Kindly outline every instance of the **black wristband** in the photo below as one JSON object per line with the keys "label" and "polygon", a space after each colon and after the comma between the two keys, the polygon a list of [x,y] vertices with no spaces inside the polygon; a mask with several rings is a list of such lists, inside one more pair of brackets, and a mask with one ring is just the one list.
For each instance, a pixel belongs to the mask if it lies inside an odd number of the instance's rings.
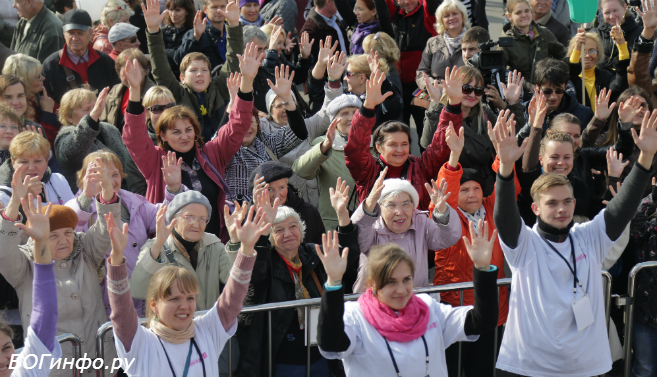
{"label": "black wristband", "polygon": [[253,101],[253,93],[252,91],[247,93],[245,93],[240,90],[238,90],[238,97],[243,100],[246,101]]}

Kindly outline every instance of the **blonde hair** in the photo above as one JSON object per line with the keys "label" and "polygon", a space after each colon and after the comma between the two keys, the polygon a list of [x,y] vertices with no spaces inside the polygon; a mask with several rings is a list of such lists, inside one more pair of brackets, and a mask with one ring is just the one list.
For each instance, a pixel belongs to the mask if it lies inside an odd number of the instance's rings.
{"label": "blonde hair", "polygon": [[149,59],[145,56],[141,50],[137,48],[131,48],[121,52],[118,56],[115,62],[115,68],[116,72],[120,75],[120,71],[125,65],[127,60],[130,60],[131,62],[136,59],[140,65],[145,75],[147,75],[150,67],[150,63]]}
{"label": "blonde hair", "polygon": [[507,3],[506,8],[506,12],[509,14],[513,13],[515,6],[521,3],[526,3],[530,8],[531,10],[531,5],[530,5],[528,0],[508,0]]}
{"label": "blonde hair", "polygon": [[101,16],[100,20],[103,25],[109,29],[110,27],[109,23],[109,19],[112,19],[116,23],[125,16],[132,16],[134,13],[124,1],[120,0],[109,0],[105,5],[101,12]]}
{"label": "blonde hair", "polygon": [[392,64],[393,65],[399,61],[400,57],[400,50],[394,39],[384,32],[377,32],[377,33],[368,35],[363,41],[362,46],[365,51],[373,50],[377,52],[380,60],[385,60],[388,65]]}
{"label": "blonde hair", "polygon": [[540,143],[540,155],[543,156],[545,152],[545,149],[548,143],[552,141],[559,142],[563,142],[570,143],[574,151],[574,142],[571,136],[563,131],[555,130],[548,130],[545,136]]}
{"label": "blonde hair", "polygon": [[83,88],[76,88],[65,93],[60,102],[60,107],[58,111],[58,116],[60,123],[64,126],[75,126],[77,125],[72,125],[68,119],[72,117],[75,110],[81,108],[87,102],[96,102],[96,94],[91,90]]}
{"label": "blonde hair", "polygon": [[457,10],[461,12],[462,16],[463,26],[467,29],[465,30],[472,28],[468,18],[468,13],[466,7],[458,0],[445,0],[437,9],[435,14],[436,20],[434,26],[438,34],[442,34],[447,30],[443,23],[442,18],[447,11],[452,11]]}
{"label": "blonde hair", "polygon": [[565,175],[564,175],[551,172],[543,174],[536,179],[532,185],[530,192],[530,194],[534,202],[539,203],[540,195],[546,192],[550,188],[554,186],[568,186],[572,191],[573,189],[571,183]]}
{"label": "blonde hair", "polygon": [[146,304],[146,315],[148,319],[148,325],[156,316],[150,303],[165,299],[171,295],[171,288],[175,283],[181,292],[198,294],[199,288],[198,282],[195,276],[189,271],[184,268],[175,266],[166,266],[155,273],[151,278],[148,288]]}
{"label": "blonde hair", "polygon": [[11,141],[9,149],[12,160],[23,157],[30,156],[41,156],[48,159],[50,154],[50,144],[46,138],[35,132],[21,132]]}
{"label": "blonde hair", "polygon": [[[264,32],[267,37],[266,45],[268,49],[268,47],[270,44],[270,39],[273,31],[276,26],[276,25],[268,23],[259,28]],[[281,33],[280,35],[286,36],[287,34],[285,30],[281,28]]]}
{"label": "blonde hair", "polygon": [[[348,68],[350,72],[355,73],[360,73],[364,74],[369,79],[372,72],[371,71],[368,61],[368,54],[361,54],[359,55],[353,55],[347,58],[349,64]],[[385,74],[389,74],[389,66],[385,60],[379,59],[380,68]]]}
{"label": "blonde hair", "polygon": [[41,74],[43,70],[43,67],[39,60],[24,54],[16,54],[8,57],[2,70],[2,75],[14,75],[18,77],[24,85],[27,91],[29,89],[31,82],[36,76]]}
{"label": "blonde hair", "polygon": [[408,264],[410,268],[412,277],[415,272],[415,266],[411,257],[401,247],[394,243],[388,243],[386,244],[373,246],[369,252],[367,266],[367,284],[371,289],[375,291],[386,285],[390,279],[394,270],[399,264],[404,262]]}
{"label": "blonde hair", "polygon": [[[475,79],[477,85],[484,86],[484,81],[483,77],[478,69],[471,66],[460,66],[460,71],[463,75],[462,84],[468,84]],[[481,135],[486,129],[487,125],[485,124],[483,104],[480,97],[479,102],[473,107],[469,115],[474,118],[476,123],[477,134]],[[448,97],[445,90],[440,102],[443,104],[448,104]]]}
{"label": "blonde hair", "polygon": [[[604,49],[603,45],[597,33],[592,32],[585,33],[587,40],[592,40],[596,43],[597,54],[596,65],[601,64],[604,60],[605,56]],[[577,38],[572,38],[569,43],[567,56],[571,56],[574,49],[581,49],[577,42]],[[582,54],[582,59],[584,57]]]}
{"label": "blonde hair", "polygon": [[108,150],[99,150],[90,154],[85,157],[82,164],[82,168],[76,173],[77,177],[77,184],[78,188],[82,190],[84,186],[84,179],[86,175],[88,167],[91,163],[96,161],[96,158],[100,158],[103,164],[110,164],[119,170],[120,175],[122,180],[127,177],[123,169],[122,163],[116,154]]}
{"label": "blonde hair", "polygon": [[146,108],[150,107],[154,105],[158,102],[163,99],[174,103],[176,102],[174,97],[171,91],[167,88],[163,86],[154,86],[149,89],[145,94],[142,101],[143,106]]}

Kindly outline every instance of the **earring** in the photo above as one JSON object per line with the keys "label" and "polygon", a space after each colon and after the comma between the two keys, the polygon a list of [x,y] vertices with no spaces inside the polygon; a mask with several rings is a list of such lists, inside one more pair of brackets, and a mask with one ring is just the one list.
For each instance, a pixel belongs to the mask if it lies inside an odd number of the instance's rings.
{"label": "earring", "polygon": [[155,322],[159,322],[157,316],[158,315],[155,315],[154,320]]}

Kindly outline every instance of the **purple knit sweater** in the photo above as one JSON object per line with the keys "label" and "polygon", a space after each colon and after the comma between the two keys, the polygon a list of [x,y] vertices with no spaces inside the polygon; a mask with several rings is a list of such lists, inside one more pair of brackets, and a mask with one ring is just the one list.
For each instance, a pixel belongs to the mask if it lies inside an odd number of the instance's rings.
{"label": "purple knit sweater", "polygon": [[54,339],[57,331],[58,309],[56,283],[54,268],[54,262],[45,265],[34,262],[34,274],[32,303],[33,305],[30,322],[30,326],[36,335],[51,353],[54,349]]}

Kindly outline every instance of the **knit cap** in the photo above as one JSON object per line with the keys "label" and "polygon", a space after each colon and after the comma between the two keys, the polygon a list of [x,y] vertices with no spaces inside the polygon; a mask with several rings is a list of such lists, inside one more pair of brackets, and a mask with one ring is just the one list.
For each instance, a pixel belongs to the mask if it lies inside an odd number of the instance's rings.
{"label": "knit cap", "polygon": [[330,102],[327,108],[327,111],[330,119],[332,122],[339,111],[347,107],[354,107],[361,108],[362,104],[361,100],[356,96],[352,94],[344,94],[337,97]]}
{"label": "knit cap", "polygon": [[[57,205],[53,204],[51,210],[49,217],[50,229],[51,232],[59,229],[66,228],[71,228],[75,229],[77,225],[78,221],[78,217],[75,211],[69,207],[64,205]],[[41,213],[45,214],[48,206],[42,206]],[[29,226],[29,220],[26,225]]]}
{"label": "knit cap", "polygon": [[288,178],[292,177],[293,173],[292,169],[286,165],[276,161],[268,161],[261,164],[253,170],[250,176],[248,183],[248,188],[249,192],[252,192],[254,187],[254,181],[257,173],[260,177],[265,177],[264,182],[266,183],[270,183],[284,178]]}
{"label": "knit cap", "polygon": [[469,181],[474,181],[478,183],[481,187],[483,190],[484,184],[484,179],[482,175],[478,170],[470,168],[463,168],[463,173],[460,182],[460,184],[462,184]]}
{"label": "knit cap", "polygon": [[244,6],[249,3],[259,3],[259,1],[257,0],[239,0],[239,7],[240,9]]}
{"label": "knit cap", "polygon": [[190,190],[176,195],[173,200],[169,204],[165,216],[167,223],[171,223],[173,217],[179,213],[185,206],[196,203],[201,204],[205,206],[207,210],[208,218],[211,216],[212,210],[209,200],[205,196],[199,192],[194,190]]}
{"label": "knit cap", "polygon": [[382,200],[389,194],[395,191],[401,191],[407,193],[411,198],[415,207],[419,206],[419,195],[417,191],[408,180],[395,178],[384,180],[383,184],[384,184],[379,201],[379,205]]}

